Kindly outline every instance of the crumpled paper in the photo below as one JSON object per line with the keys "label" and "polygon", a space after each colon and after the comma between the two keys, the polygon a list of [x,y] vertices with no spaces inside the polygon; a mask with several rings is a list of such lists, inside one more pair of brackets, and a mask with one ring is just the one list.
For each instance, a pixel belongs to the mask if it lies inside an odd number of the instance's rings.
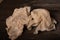
{"label": "crumpled paper", "polygon": [[53,19],[50,17],[50,14],[48,10],[44,9],[35,9],[30,12],[31,7],[26,6],[18,9],[17,8],[15,9],[14,10],[13,14],[6,19],[6,23],[7,27],[6,29],[10,39],[13,40],[14,40],[19,36],[21,36],[24,28],[24,25],[27,25],[27,29],[30,30],[32,30],[32,26],[36,26],[35,31],[32,33],[37,34],[38,34],[38,31],[50,31],[55,29],[55,25],[57,22]]}

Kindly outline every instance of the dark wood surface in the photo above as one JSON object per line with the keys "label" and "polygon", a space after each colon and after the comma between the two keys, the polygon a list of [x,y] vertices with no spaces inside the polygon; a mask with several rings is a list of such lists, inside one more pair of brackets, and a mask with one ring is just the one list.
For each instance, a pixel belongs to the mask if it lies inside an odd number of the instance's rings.
{"label": "dark wood surface", "polygon": [[32,7],[32,9],[39,8],[44,8],[49,10],[51,15],[51,17],[55,18],[57,21],[58,22],[56,26],[56,30],[55,31],[47,32],[41,32],[37,35],[35,35],[34,36],[33,31],[29,31],[25,29],[24,33],[19,37],[15,40],[60,40],[60,0],[4,0],[0,5],[0,40],[10,40],[8,37],[7,33],[5,29],[7,27],[5,23],[7,17],[11,15],[12,15],[13,12],[15,8],[19,8],[23,6],[27,5]]}

